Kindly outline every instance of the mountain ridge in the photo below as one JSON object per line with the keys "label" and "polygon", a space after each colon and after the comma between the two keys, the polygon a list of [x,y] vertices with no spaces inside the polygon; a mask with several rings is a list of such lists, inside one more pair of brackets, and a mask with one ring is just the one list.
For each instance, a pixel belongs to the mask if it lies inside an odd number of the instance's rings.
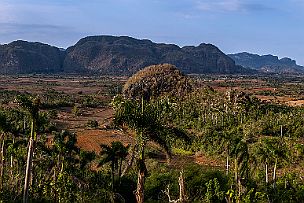
{"label": "mountain ridge", "polygon": [[38,42],[29,42],[22,40],[17,40],[7,44],[0,45],[0,73],[5,74],[26,73],[30,73],[34,72],[39,73],[54,73],[63,71],[62,61],[64,57],[64,53],[59,50],[59,48],[42,43]]}
{"label": "mountain ridge", "polygon": [[121,36],[101,35],[99,36],[89,36],[82,38],[75,44],[65,49],[38,42],[30,42],[22,40],[17,40],[7,44],[0,45],[0,74],[16,74],[39,73],[74,73],[78,74],[87,73],[94,73],[102,75],[131,75],[147,66],[168,63],[174,65],[186,74],[236,74],[273,73],[304,73],[304,67],[296,64],[296,61],[286,57],[280,59],[276,56],[272,55],[261,55],[244,52],[236,54],[225,54],[219,48],[212,44],[206,43],[201,43],[197,46],[179,46],[174,44],[162,43],[157,43],[147,39],[138,39],[128,36]]}
{"label": "mountain ridge", "polygon": [[90,36],[82,38],[72,46],[64,49],[38,42],[29,42],[21,40],[14,41],[8,44],[0,45],[0,74],[16,74],[39,73],[60,73],[60,72],[81,74],[84,73],[95,73],[103,75],[131,75],[147,66],[157,64],[170,63],[176,66],[185,73],[201,74],[202,73],[226,74],[243,73],[251,72],[240,66],[235,65],[234,61],[226,55],[217,47],[211,44],[202,43],[197,46],[188,46],[180,47],[174,44],[158,43],[153,42],[147,39],[138,39],[127,36],[118,36],[103,35],[99,36]]}
{"label": "mountain ridge", "polygon": [[186,73],[240,73],[245,71],[242,67],[236,66],[233,60],[232,60],[216,47],[214,45],[202,43],[198,46],[188,46],[180,47],[174,44],[156,43],[146,39],[139,40],[128,36],[114,37],[116,36],[90,36],[81,39],[74,45],[67,49],[67,55],[64,62],[64,69],[68,71],[72,71],[76,69],[83,70],[89,69],[104,74],[104,73],[117,74],[132,74],[145,67],[151,65],[167,63],[173,64]]}
{"label": "mountain ridge", "polygon": [[240,65],[244,67],[254,69],[264,73],[304,73],[304,67],[300,65],[297,64],[296,61],[290,58],[286,57],[281,58],[281,59],[277,56],[269,54],[265,55],[254,54],[246,52],[240,52],[242,53],[230,54],[226,54],[234,60],[237,65]]}

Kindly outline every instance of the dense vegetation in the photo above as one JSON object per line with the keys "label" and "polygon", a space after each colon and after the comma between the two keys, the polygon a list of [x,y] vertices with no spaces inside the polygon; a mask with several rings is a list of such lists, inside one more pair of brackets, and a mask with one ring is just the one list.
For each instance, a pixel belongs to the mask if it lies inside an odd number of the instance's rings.
{"label": "dense vegetation", "polygon": [[[1,139],[0,144],[0,197],[3,202],[27,201],[66,202],[155,202],[208,202],[303,202],[304,196],[303,170],[304,142],[304,108],[287,106],[280,104],[264,102],[249,94],[232,90],[225,93],[218,92],[209,87],[197,85],[181,99],[173,95],[151,95],[147,101],[142,98],[129,99],[119,95],[113,98],[110,105],[95,96],[80,93],[76,95],[60,94],[54,91],[39,96],[33,93],[23,93],[16,91],[1,91],[0,122]],[[89,106],[93,108],[109,105],[116,111],[112,126],[134,136],[135,145],[125,145],[120,142],[114,142],[108,145],[101,145],[100,154],[82,150],[77,145],[77,135],[67,129],[62,129],[54,124],[58,108],[70,106],[77,115],[79,109]],[[216,162],[217,166],[199,165],[190,159],[200,155],[208,157]],[[91,128],[98,128],[98,123],[91,119],[86,125]],[[109,95],[113,90],[108,91]]]}

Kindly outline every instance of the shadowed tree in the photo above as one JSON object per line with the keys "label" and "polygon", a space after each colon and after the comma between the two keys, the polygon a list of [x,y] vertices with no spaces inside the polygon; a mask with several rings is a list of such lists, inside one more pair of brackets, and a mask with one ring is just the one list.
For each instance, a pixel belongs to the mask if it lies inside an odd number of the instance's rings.
{"label": "shadowed tree", "polygon": [[103,157],[100,161],[98,165],[99,167],[105,164],[110,162],[111,168],[112,190],[114,193],[115,187],[115,171],[119,170],[118,171],[118,176],[120,180],[121,170],[122,161],[126,158],[126,157],[128,154],[128,150],[129,146],[124,146],[121,142],[117,141],[114,142],[112,142],[111,145],[103,145],[105,144],[100,145],[101,149],[100,155],[104,156]]}

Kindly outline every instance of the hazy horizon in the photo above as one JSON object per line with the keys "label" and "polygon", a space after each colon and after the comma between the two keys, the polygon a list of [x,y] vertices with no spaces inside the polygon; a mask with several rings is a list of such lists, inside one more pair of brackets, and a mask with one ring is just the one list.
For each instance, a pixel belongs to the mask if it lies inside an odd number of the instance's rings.
{"label": "hazy horizon", "polygon": [[128,36],[140,39],[148,39],[154,42],[171,43],[181,46],[190,45],[196,46],[202,43],[212,43],[227,54],[231,53],[248,52],[262,55],[269,54],[276,55],[280,58],[288,57],[296,60],[298,64],[304,65],[304,50],[303,43],[304,30],[303,25],[304,19],[304,0],[283,0],[279,2],[274,0],[263,1],[259,0],[182,0],[178,1],[168,0],[92,0],[88,1],[78,0],[1,0],[0,5],[0,45],[20,39],[30,41],[37,41],[64,48],[73,45],[81,38],[91,35],[101,35]]}

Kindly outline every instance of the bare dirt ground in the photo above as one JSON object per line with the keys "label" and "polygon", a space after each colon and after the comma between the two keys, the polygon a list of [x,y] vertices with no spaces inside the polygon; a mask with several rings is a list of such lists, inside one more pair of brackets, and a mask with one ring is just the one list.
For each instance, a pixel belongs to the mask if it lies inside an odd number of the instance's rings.
{"label": "bare dirt ground", "polygon": [[85,150],[90,151],[100,152],[100,144],[109,144],[114,141],[120,141],[126,145],[130,144],[134,144],[135,141],[134,141],[133,137],[127,135],[120,131],[116,130],[111,130],[100,129],[96,130],[85,130],[79,131],[77,132],[78,146]]}
{"label": "bare dirt ground", "polygon": [[65,76],[67,77],[61,76],[42,76],[36,75],[38,76],[0,76],[0,90],[14,90],[23,92],[38,93],[43,93],[50,89],[51,89],[68,94],[76,94],[80,92],[83,94],[92,94],[96,93],[105,92],[107,86],[111,83],[123,83],[126,81],[126,77],[104,77],[94,78],[90,77],[70,76]]}
{"label": "bare dirt ground", "polygon": [[[122,131],[114,129],[108,129],[111,124],[114,112],[110,106],[106,108],[87,108],[81,109],[81,116],[76,116],[71,112],[71,108],[62,108],[58,116],[58,119],[55,120],[56,124],[64,129],[68,129],[73,132],[77,134],[77,142],[78,146],[88,151],[94,151],[98,153],[100,150],[100,144],[109,144],[114,141],[120,141],[126,145],[135,143],[133,137],[129,135]],[[96,120],[99,125],[97,129],[92,129],[86,126],[86,125],[89,120]]]}

